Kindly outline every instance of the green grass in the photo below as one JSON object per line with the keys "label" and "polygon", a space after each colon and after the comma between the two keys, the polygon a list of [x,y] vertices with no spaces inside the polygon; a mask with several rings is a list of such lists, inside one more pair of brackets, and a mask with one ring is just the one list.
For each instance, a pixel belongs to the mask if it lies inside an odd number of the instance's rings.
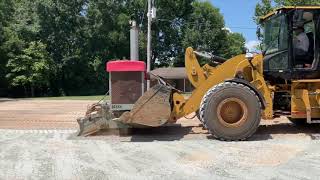
{"label": "green grass", "polygon": [[[96,96],[69,96],[53,97],[43,97],[31,98],[27,98],[25,99],[38,100],[90,100],[97,101],[101,100],[104,96],[105,95],[98,95]],[[105,98],[108,100],[110,100],[110,97],[108,96]]]}

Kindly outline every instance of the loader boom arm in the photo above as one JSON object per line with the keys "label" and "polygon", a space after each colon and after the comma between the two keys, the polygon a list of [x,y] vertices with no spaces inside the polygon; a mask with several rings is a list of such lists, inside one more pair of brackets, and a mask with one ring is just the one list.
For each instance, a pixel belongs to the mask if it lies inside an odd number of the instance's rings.
{"label": "loader boom arm", "polygon": [[201,67],[192,48],[187,48],[185,56],[185,66],[188,77],[191,83],[195,88],[191,96],[187,99],[184,98],[184,96],[177,92],[173,93],[172,99],[173,109],[171,116],[171,119],[175,120],[188,115],[199,110],[202,99],[208,91],[213,87],[227,80],[233,79],[237,77],[237,75],[241,74],[242,78],[247,81],[258,90],[262,95],[266,102],[266,106],[262,116],[267,119],[271,119],[273,115],[272,108],[272,103],[271,92],[265,81],[263,77],[263,68],[262,55],[258,55],[254,57],[252,61],[252,66],[244,55],[239,55],[228,60],[224,63],[216,67],[212,67],[208,65]]}

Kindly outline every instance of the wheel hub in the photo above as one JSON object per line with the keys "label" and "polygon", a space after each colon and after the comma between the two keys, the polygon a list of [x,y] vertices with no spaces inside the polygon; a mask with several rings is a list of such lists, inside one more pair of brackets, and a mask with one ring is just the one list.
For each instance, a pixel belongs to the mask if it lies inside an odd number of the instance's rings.
{"label": "wheel hub", "polygon": [[237,98],[230,98],[223,100],[218,106],[217,113],[219,121],[225,126],[227,127],[231,127],[233,128],[241,126],[247,119],[248,117],[248,109],[245,103],[241,100]]}

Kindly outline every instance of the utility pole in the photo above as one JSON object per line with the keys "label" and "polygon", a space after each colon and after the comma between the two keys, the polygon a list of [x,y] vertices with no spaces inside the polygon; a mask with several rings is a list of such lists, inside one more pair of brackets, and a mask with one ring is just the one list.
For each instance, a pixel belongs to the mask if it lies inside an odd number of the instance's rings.
{"label": "utility pole", "polygon": [[[156,9],[153,7],[152,0],[148,0],[148,15],[147,13],[148,19],[148,31],[147,40],[148,38],[147,47],[147,72],[148,74],[151,70],[151,61],[152,53],[151,48],[152,34],[151,30],[152,31],[151,27],[152,23],[152,19],[156,17]],[[150,88],[150,81],[148,78],[147,83],[147,90],[151,89]]]}
{"label": "utility pole", "polygon": [[[147,73],[150,73],[151,69],[151,42],[152,38],[151,29],[152,20],[151,13],[152,4],[152,0],[148,0],[148,15],[147,13],[148,19],[148,26],[147,43]],[[150,78],[148,78],[147,83],[147,90],[151,89],[150,88]]]}

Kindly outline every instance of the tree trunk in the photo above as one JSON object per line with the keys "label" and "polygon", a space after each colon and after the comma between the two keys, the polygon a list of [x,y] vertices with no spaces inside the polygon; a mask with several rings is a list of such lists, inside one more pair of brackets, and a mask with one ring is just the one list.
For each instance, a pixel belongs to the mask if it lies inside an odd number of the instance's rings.
{"label": "tree trunk", "polygon": [[25,97],[28,97],[28,94],[26,86],[22,86],[24,87],[24,93]]}
{"label": "tree trunk", "polygon": [[34,93],[34,86],[32,84],[30,88],[31,88],[31,96],[34,97],[35,96]]}

